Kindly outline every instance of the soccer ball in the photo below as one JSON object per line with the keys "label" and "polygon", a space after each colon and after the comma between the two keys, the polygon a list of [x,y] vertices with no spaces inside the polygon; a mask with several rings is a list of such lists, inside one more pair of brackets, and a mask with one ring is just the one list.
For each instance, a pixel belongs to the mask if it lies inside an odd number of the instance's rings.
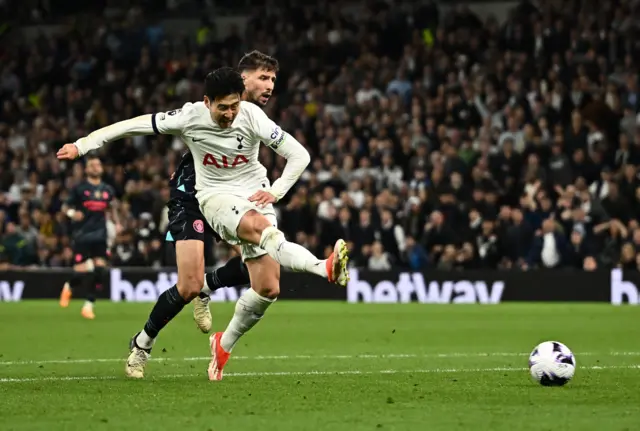
{"label": "soccer ball", "polygon": [[540,344],[533,350],[529,358],[529,367],[531,375],[534,379],[544,386],[563,386],[573,377],[575,372],[576,362],[574,355],[568,347],[560,342],[552,341],[548,341]]}

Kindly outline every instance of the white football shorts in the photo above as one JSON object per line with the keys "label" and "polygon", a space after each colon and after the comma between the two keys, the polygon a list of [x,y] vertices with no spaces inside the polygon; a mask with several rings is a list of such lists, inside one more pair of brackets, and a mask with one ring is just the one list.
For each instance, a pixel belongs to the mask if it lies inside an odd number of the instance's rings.
{"label": "white football shorts", "polygon": [[249,210],[254,210],[265,216],[273,226],[277,227],[277,219],[275,211],[272,205],[268,205],[264,208],[260,208],[246,198],[228,194],[215,194],[204,198],[200,205],[200,209],[205,218],[214,230],[223,240],[232,245],[240,245],[243,260],[252,259],[268,254],[265,250],[256,245],[241,240],[237,235],[237,229],[241,219]]}

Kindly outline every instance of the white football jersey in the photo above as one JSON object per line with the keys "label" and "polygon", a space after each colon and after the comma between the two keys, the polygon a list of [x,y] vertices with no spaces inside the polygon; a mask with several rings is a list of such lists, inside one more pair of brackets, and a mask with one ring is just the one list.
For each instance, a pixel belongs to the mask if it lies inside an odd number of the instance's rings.
{"label": "white football jersey", "polygon": [[230,194],[247,198],[260,189],[268,190],[271,186],[266,169],[258,160],[260,143],[261,142],[275,150],[285,141],[286,133],[278,126],[257,106],[249,102],[241,101],[238,114],[230,127],[225,129],[214,122],[208,109],[203,102],[187,103],[180,109],[152,115],[152,124],[155,134],[172,134],[180,137],[189,148],[193,156],[196,174],[196,196],[200,201],[212,194]]}

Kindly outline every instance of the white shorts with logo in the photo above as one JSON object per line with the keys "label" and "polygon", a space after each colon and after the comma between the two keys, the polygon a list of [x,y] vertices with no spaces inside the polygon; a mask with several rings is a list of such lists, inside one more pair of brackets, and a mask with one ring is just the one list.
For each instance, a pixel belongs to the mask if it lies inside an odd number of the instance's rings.
{"label": "white shorts with logo", "polygon": [[260,208],[246,198],[241,197],[229,194],[216,194],[202,199],[200,203],[200,209],[205,218],[214,230],[223,240],[232,245],[240,245],[243,260],[252,259],[268,254],[265,250],[256,245],[241,240],[237,235],[237,231],[241,218],[249,211],[254,210],[266,217],[273,226],[277,227],[277,220],[275,211],[272,205],[268,205],[264,208]]}

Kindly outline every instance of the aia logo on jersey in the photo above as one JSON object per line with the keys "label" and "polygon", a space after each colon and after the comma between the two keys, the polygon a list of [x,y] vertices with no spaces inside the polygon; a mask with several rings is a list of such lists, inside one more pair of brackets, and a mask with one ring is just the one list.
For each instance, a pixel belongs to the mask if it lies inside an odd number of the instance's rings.
{"label": "aia logo on jersey", "polygon": [[104,191],[102,195],[102,197],[104,200],[108,200],[109,198],[109,193],[105,191]]}
{"label": "aia logo on jersey", "polygon": [[214,155],[208,153],[204,155],[203,164],[205,166],[214,166],[217,168],[234,168],[240,165],[248,163],[248,159],[243,155],[236,155],[234,159],[232,160],[226,156],[222,155],[220,159],[216,159]]}

